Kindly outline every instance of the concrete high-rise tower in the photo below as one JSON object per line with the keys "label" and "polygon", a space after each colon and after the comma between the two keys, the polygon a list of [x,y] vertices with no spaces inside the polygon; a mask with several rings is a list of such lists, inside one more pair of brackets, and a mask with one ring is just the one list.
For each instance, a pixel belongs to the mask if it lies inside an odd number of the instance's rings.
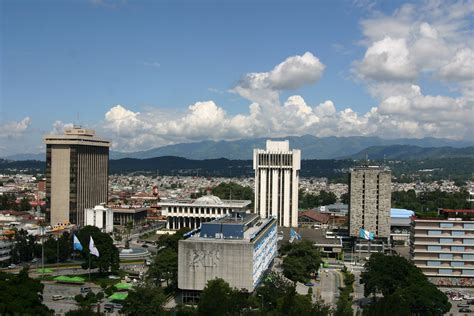
{"label": "concrete high-rise tower", "polygon": [[65,129],[65,135],[47,135],[43,138],[46,145],[46,193],[49,211],[46,215],[51,225],[57,225],[69,223],[84,226],[84,210],[103,203],[107,203],[108,195],[108,167],[110,142],[96,137],[94,131],[77,127]]}
{"label": "concrete high-rise tower", "polygon": [[267,218],[271,216],[276,216],[278,225],[288,227],[297,227],[298,223],[298,188],[301,154],[300,150],[289,150],[289,141],[273,141],[267,140],[266,145],[266,150],[258,149],[254,149],[253,158],[253,168],[255,172],[255,213],[259,214],[262,218]]}
{"label": "concrete high-rise tower", "polygon": [[363,166],[354,168],[350,173],[349,182],[349,191],[350,195],[349,210],[349,234],[354,237],[358,237],[360,228],[375,234],[376,238],[390,238],[390,220],[391,198],[391,172],[384,168],[376,166]]}

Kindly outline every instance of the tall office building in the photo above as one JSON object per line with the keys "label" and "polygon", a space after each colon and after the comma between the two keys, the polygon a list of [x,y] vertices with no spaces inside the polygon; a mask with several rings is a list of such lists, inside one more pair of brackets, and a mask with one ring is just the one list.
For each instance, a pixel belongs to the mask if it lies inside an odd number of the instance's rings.
{"label": "tall office building", "polygon": [[391,198],[391,172],[387,169],[376,166],[363,166],[354,168],[350,173],[349,184],[350,199],[349,206],[349,229],[350,236],[358,237],[360,228],[375,234],[376,238],[390,238],[390,220]]}
{"label": "tall office building", "polygon": [[51,225],[57,225],[69,223],[84,226],[84,210],[106,202],[108,197],[108,166],[110,142],[96,137],[94,131],[78,127],[74,127],[66,130],[64,135],[47,135],[43,138],[46,145],[46,192],[49,210],[47,217]]}
{"label": "tall office building", "polygon": [[298,223],[298,188],[301,154],[300,150],[289,150],[289,141],[273,141],[267,140],[266,145],[266,150],[258,149],[254,149],[253,158],[253,168],[255,171],[255,213],[259,214],[262,218],[267,218],[271,216],[276,216],[278,225],[288,227],[297,227]]}

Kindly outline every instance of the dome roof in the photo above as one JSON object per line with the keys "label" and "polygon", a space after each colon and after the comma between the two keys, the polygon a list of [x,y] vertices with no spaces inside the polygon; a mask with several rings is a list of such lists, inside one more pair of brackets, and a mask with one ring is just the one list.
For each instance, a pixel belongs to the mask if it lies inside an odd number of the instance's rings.
{"label": "dome roof", "polygon": [[222,200],[219,197],[211,195],[205,195],[195,200],[193,204],[199,204],[210,205],[223,204]]}

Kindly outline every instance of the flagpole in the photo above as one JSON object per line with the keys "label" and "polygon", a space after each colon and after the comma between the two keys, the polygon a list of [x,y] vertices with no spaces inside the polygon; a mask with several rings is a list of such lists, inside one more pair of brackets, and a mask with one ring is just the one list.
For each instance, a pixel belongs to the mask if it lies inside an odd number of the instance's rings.
{"label": "flagpole", "polygon": [[91,280],[91,255],[89,251],[89,283]]}

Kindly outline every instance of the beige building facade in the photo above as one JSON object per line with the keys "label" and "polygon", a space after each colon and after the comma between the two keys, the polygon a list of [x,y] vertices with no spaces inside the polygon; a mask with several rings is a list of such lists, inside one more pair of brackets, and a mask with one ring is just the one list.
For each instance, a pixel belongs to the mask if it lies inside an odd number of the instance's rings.
{"label": "beige building facade", "polygon": [[46,145],[46,196],[48,200],[48,207],[47,218],[51,225],[71,224],[84,225],[84,210],[103,203],[107,203],[108,191],[108,166],[110,142],[96,137],[94,131],[77,127],[65,129],[65,135],[47,135],[43,138]]}

